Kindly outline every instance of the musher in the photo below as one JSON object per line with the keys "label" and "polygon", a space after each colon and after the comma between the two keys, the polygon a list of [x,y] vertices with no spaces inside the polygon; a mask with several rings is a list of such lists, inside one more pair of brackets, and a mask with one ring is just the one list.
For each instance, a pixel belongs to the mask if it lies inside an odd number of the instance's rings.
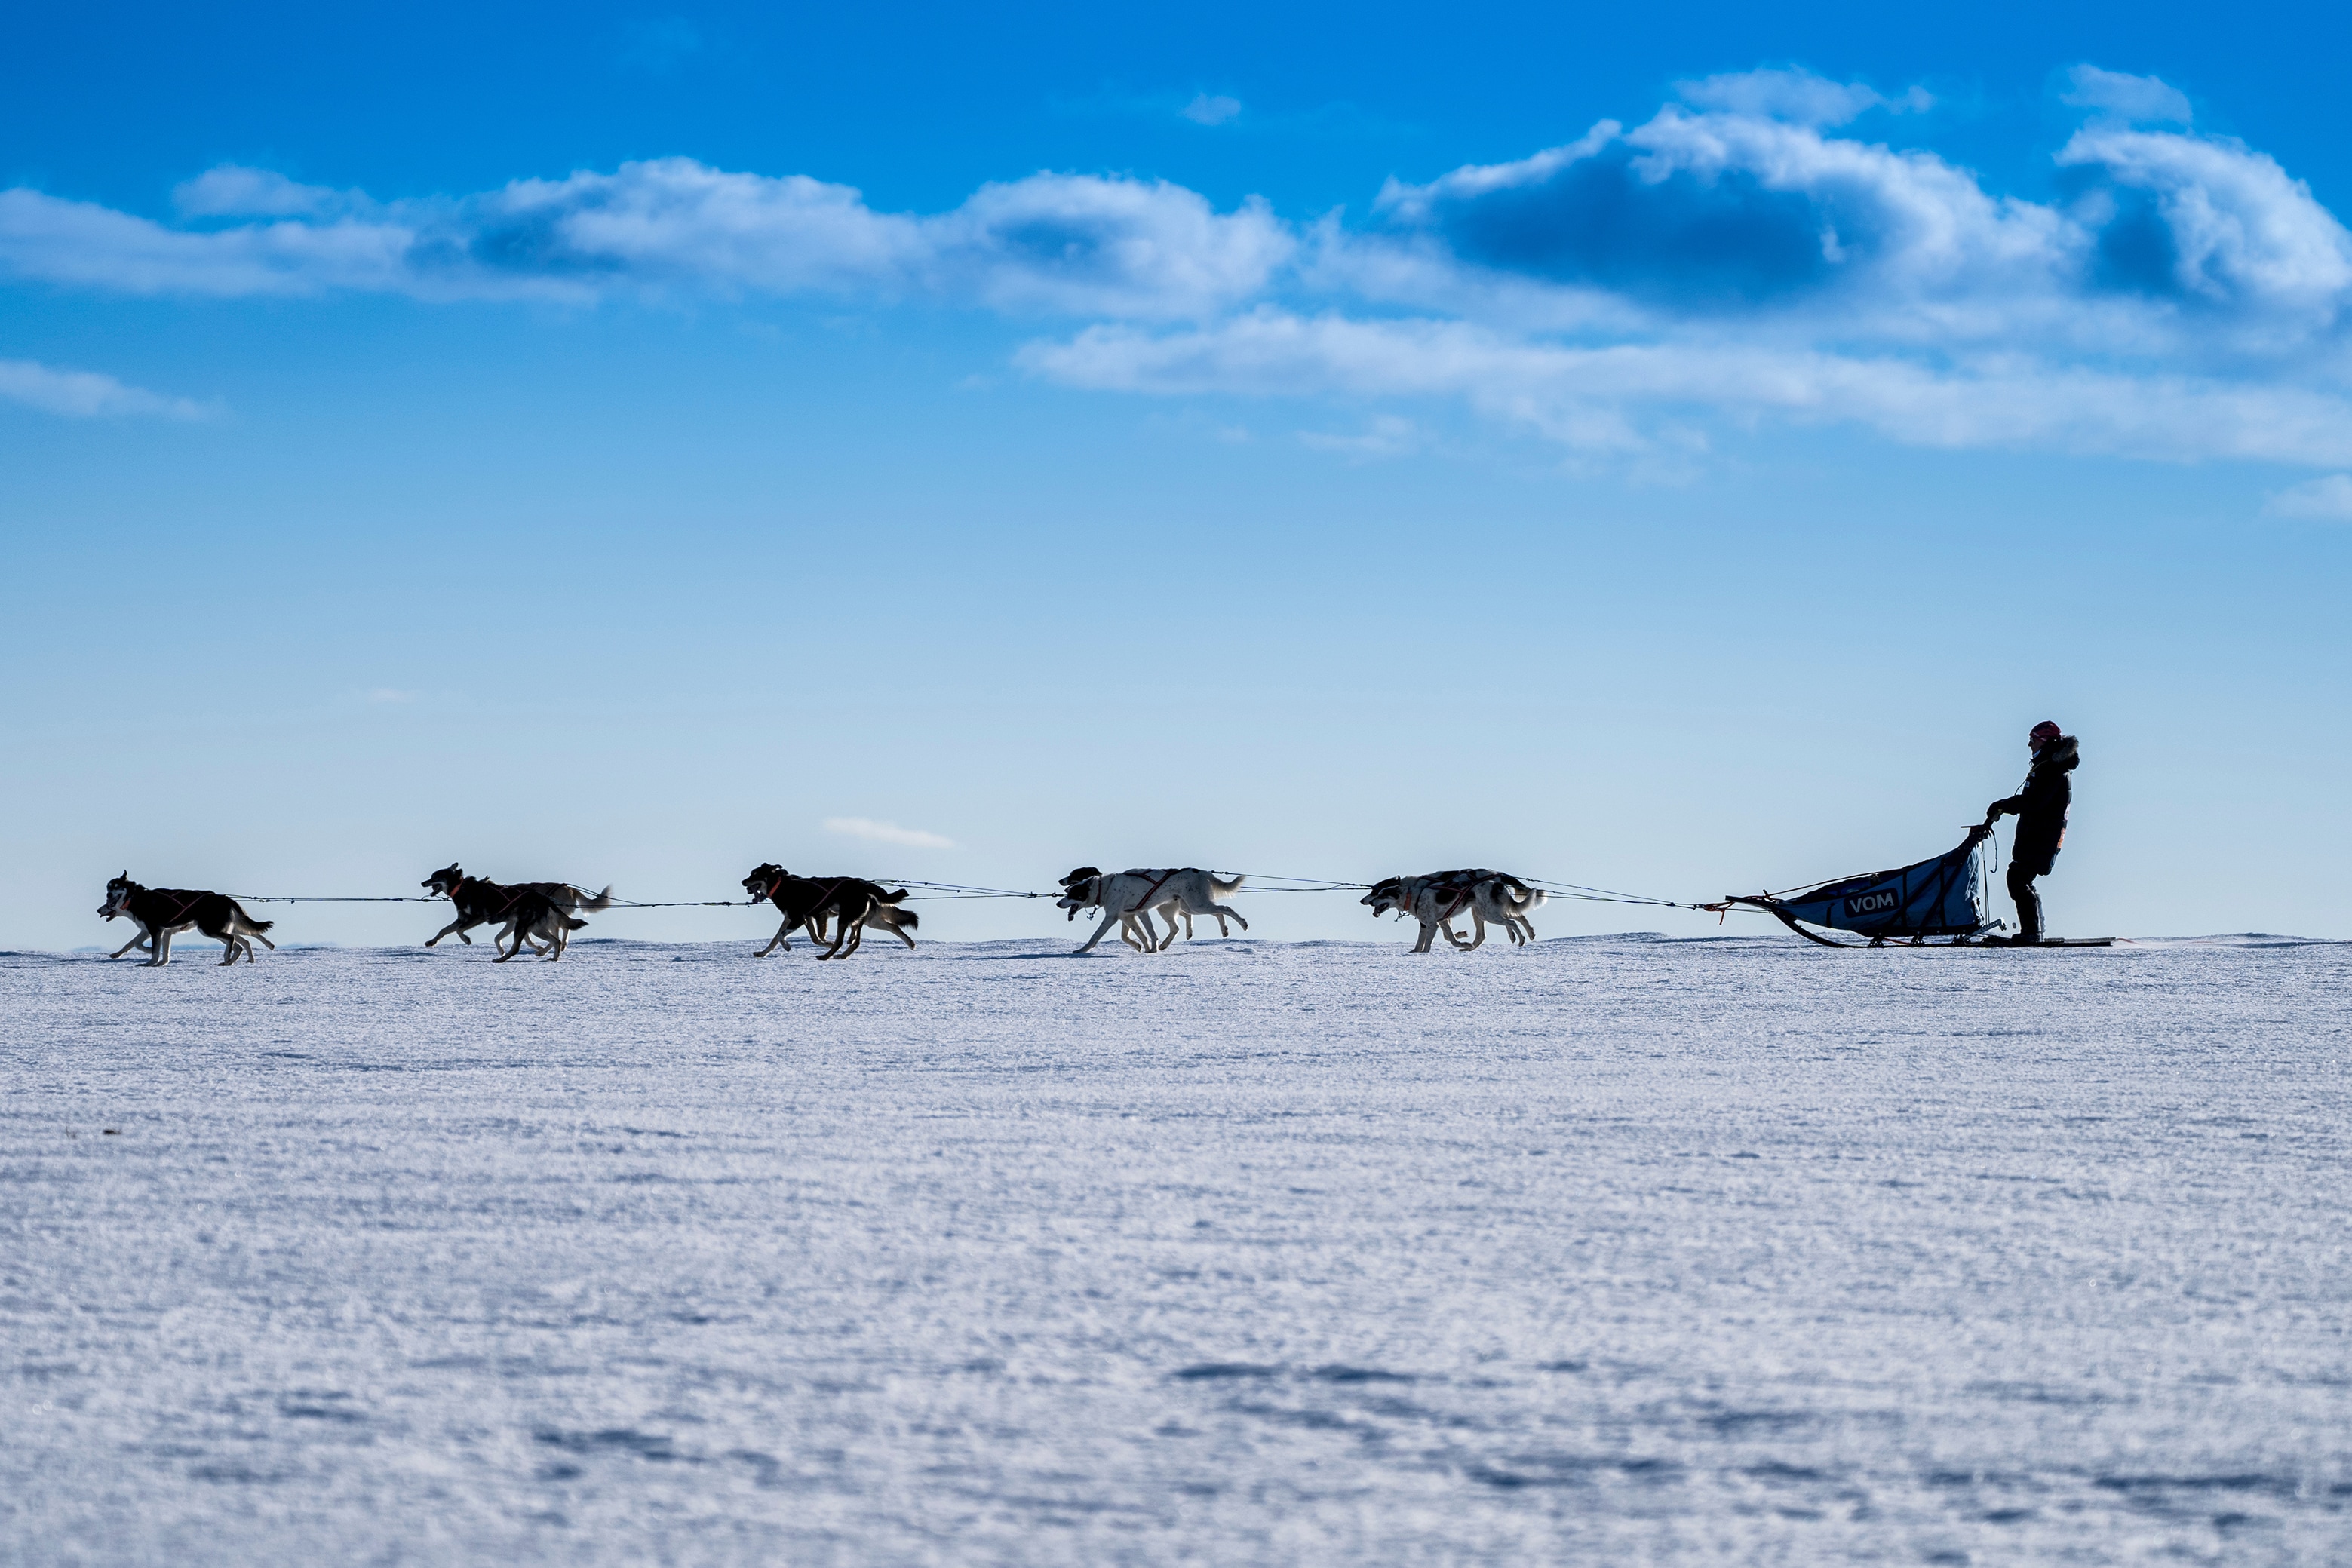
{"label": "musher", "polygon": [[2050,873],[2063,843],[2071,798],[2070,774],[2079,763],[2077,738],[2063,734],[2057,723],[2045,720],[2032,727],[2028,740],[2032,759],[2027,781],[2017,794],[1990,803],[1985,821],[1987,830],[2005,813],[2018,816],[2006,882],[2016,906],[2020,928],[2014,936],[2005,939],[2010,945],[2039,945],[2042,940],[2042,903],[2033,881]]}

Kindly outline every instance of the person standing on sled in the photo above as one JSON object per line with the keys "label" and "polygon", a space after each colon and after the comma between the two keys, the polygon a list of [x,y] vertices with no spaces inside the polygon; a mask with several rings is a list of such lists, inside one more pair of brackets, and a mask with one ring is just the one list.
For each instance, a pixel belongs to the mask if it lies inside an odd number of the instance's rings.
{"label": "person standing on sled", "polygon": [[2015,945],[2039,945],[2042,939],[2042,903],[2033,881],[2051,873],[2063,839],[2071,799],[2070,775],[2079,763],[2078,739],[2063,734],[2056,722],[2043,721],[2033,727],[2028,739],[2032,759],[2027,781],[2018,793],[1990,804],[1984,822],[1987,830],[2005,813],[2018,816],[2006,882],[2016,905],[2020,929],[2010,941]]}

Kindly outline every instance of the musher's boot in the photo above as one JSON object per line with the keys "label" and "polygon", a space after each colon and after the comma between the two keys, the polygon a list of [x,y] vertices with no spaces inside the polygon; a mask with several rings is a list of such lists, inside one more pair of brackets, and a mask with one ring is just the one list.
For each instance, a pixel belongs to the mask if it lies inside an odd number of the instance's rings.
{"label": "musher's boot", "polygon": [[2016,904],[2020,928],[2011,940],[2011,946],[2040,946],[2042,907],[2038,889],[2028,880],[2017,891]]}

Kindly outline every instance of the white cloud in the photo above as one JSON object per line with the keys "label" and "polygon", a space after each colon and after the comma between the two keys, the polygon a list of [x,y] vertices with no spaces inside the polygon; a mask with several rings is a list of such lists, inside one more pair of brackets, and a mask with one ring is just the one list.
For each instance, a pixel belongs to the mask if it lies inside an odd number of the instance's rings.
{"label": "white cloud", "polygon": [[2069,88],[2061,99],[2071,106],[2104,111],[2129,121],[2189,125],[2192,120],[2192,109],[2187,96],[2158,78],[2108,71],[2086,63],[2075,66],[2068,74]]}
{"label": "white cloud", "polygon": [[1890,99],[1865,85],[1832,81],[1801,68],[1752,70],[1675,83],[1675,92],[1686,102],[1701,109],[1825,127],[1844,124],[1871,109],[1885,108],[1899,112],[1922,111],[1933,106],[1933,98],[1916,85],[1898,99]]}
{"label": "white cloud", "polygon": [[956,847],[950,839],[921,830],[902,827],[889,821],[856,817],[826,818],[822,826],[829,832],[868,841],[908,847],[946,849]]}
{"label": "white cloud", "polygon": [[199,217],[236,216],[297,216],[315,214],[330,208],[352,204],[350,196],[328,188],[299,183],[276,172],[236,165],[220,165],[173,188],[174,207],[186,215]]}
{"label": "white cloud", "polygon": [[2102,314],[2073,282],[2091,241],[2057,209],[1988,194],[1969,173],[1926,152],[1898,151],[1757,115],[1694,114],[1672,105],[1633,132],[1604,120],[1579,141],[1509,164],[1463,167],[1419,187],[1391,181],[1378,204],[1400,232],[1358,236],[1320,232],[1318,260],[1376,298],[1534,325],[1645,331],[1728,310],[1835,318],[1831,331],[1950,343],[2011,335],[2023,318],[2079,331]]}
{"label": "white cloud", "polygon": [[1226,96],[1213,96],[1202,91],[1178,111],[1181,117],[1201,125],[1213,127],[1229,122],[1240,115],[1244,107],[1238,99]]}
{"label": "white cloud", "polygon": [[181,187],[205,214],[335,198],[336,215],[190,230],[21,188],[0,192],[0,274],[135,293],[239,296],[375,290],[436,298],[539,297],[587,301],[617,290],[676,288],[846,294],[878,298],[928,296],[1013,310],[1160,318],[1210,313],[1262,289],[1296,247],[1290,231],[1258,200],[1221,214],[1199,193],[1164,182],[1046,173],[982,187],[958,209],[930,216],[875,212],[856,189],[804,177],[734,173],[677,157],[553,180],[524,180],[464,201],[379,204],[232,167]]}
{"label": "white cloud", "polygon": [[2180,291],[2216,304],[2242,306],[2263,315],[2284,310],[2315,329],[2334,325],[2352,290],[2352,235],[2275,161],[2232,140],[2095,127],[2078,132],[2055,157],[2062,167],[2095,167],[2117,191],[2151,196],[2164,245],[2152,247],[2149,284],[2158,267]]}
{"label": "white cloud", "polygon": [[1644,428],[1643,419],[1677,421],[1711,412],[1741,419],[1769,415],[1800,423],[1853,423],[1906,444],[1935,447],[2021,447],[2172,460],[2225,456],[2316,465],[2352,464],[2352,401],[2336,393],[2170,375],[2125,375],[2006,353],[1937,367],[1890,355],[1869,357],[1711,340],[1583,348],[1530,342],[1464,322],[1300,317],[1267,309],[1207,329],[1156,334],[1124,327],[1094,326],[1069,341],[1028,345],[1020,360],[1032,371],[1074,386],[1139,392],[1461,399],[1481,413],[1584,452],[1653,451],[1663,438]]}
{"label": "white cloud", "polygon": [[[661,158],[446,199],[383,202],[228,164],[180,187],[181,221],[166,223],[24,189],[0,191],[0,277],[126,292],[222,296],[394,292],[428,299],[770,294],[879,305],[916,299],[1076,320],[1017,353],[1024,370],[1069,385],[1155,394],[1281,395],[1349,405],[1300,440],[1353,456],[1431,444],[1419,411],[1363,405],[1436,398],[1584,453],[1688,452],[1724,425],[1840,421],[1916,444],[2028,446],[2168,458],[2221,455],[2352,469],[2352,234],[2278,162],[2235,141],[2186,131],[2188,101],[2166,83],[2081,66],[2069,77],[2068,100],[2095,111],[2053,156],[2063,199],[2002,196],[1957,162],[1838,130],[1866,112],[1927,105],[1792,68],[1706,78],[1632,130],[1614,120],[1531,156],[1385,184],[1368,219],[1286,223],[1255,197],[1224,210],[1171,183],[1051,172],[983,185],[943,213],[880,212],[849,185]],[[1205,123],[1234,118],[1239,103],[1200,93],[1182,111]],[[154,396],[119,387],[118,408]]]}
{"label": "white cloud", "polygon": [[2292,517],[2352,521],[2352,475],[2338,473],[2321,476],[2270,495],[2263,509],[2269,515]]}
{"label": "white cloud", "polygon": [[1296,239],[1262,200],[1251,197],[1230,214],[1220,214],[1197,193],[1166,183],[1039,173],[1023,181],[984,186],[956,211],[927,223],[926,273],[942,292],[964,287],[996,308],[1108,315],[1192,316],[1228,307],[1263,290],[1295,251]]}
{"label": "white cloud", "polygon": [[1412,420],[1391,414],[1375,415],[1362,431],[1350,435],[1312,431],[1299,431],[1297,440],[1312,449],[1335,453],[1361,460],[1409,455],[1424,445],[1422,431]]}
{"label": "white cloud", "polygon": [[82,286],[142,295],[172,293],[222,297],[316,294],[333,289],[399,290],[407,285],[415,232],[395,222],[350,220],[324,224],[284,221],[200,232],[173,229],[131,214],[19,188],[0,192],[0,272],[28,280]]}
{"label": "white cloud", "polygon": [[98,372],[63,370],[24,360],[0,360],[0,397],[50,413],[75,417],[150,415],[185,420],[199,420],[217,416],[218,409],[188,399],[154,393]]}

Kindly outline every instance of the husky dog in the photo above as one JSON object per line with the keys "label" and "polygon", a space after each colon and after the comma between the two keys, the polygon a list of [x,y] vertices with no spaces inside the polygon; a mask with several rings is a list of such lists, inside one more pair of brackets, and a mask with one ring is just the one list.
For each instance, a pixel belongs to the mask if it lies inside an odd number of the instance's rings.
{"label": "husky dog", "polygon": [[1529,888],[1517,877],[1496,873],[1475,883],[1472,890],[1471,914],[1477,934],[1468,946],[1473,950],[1484,943],[1488,924],[1502,925],[1514,946],[1534,942],[1536,934],[1528,913],[1548,902],[1545,891]]}
{"label": "husky dog", "polygon": [[[916,946],[910,932],[920,925],[918,913],[900,909],[887,899],[908,897],[907,889],[893,894],[886,894],[877,901],[860,924],[869,929],[882,929],[898,937],[912,950]],[[828,942],[827,930],[834,915],[830,909],[820,909],[808,918],[806,927],[815,943]]]}
{"label": "husky dog", "polygon": [[263,934],[275,925],[273,921],[255,921],[233,898],[215,892],[146,888],[130,880],[127,871],[108,883],[105,902],[97,912],[105,918],[128,917],[139,927],[139,935],[110,956],[118,958],[142,944],[152,955],[143,967],[162,967],[169,963],[172,936],[192,928],[225,944],[224,966],[234,965],[241,952],[248,963],[256,960],[249,938],[257,938],[274,951],[274,945]]}
{"label": "husky dog", "polygon": [[907,889],[889,891],[874,883],[851,877],[814,879],[796,876],[769,862],[754,869],[740,884],[754,899],[771,902],[785,917],[775,936],[753,956],[765,957],[779,946],[789,952],[789,933],[805,925],[814,941],[824,944],[826,925],[837,919],[840,923],[828,948],[819,958],[847,957],[860,947],[864,929],[870,925],[887,929],[912,948],[916,946],[908,931],[919,925],[917,914],[896,907],[909,895]]}
{"label": "husky dog", "polygon": [[[1170,922],[1171,931],[1159,944],[1163,948],[1173,944],[1176,922],[1181,916],[1184,941],[1193,940],[1192,912],[1175,900],[1161,904],[1157,912]],[[1226,924],[1228,920],[1240,920],[1242,916],[1228,908],[1221,907],[1212,912],[1218,920],[1221,938],[1229,937],[1230,931]]]}
{"label": "husky dog", "polygon": [[552,899],[533,887],[525,887],[513,890],[521,895],[509,904],[505,915],[507,924],[494,942],[495,948],[509,931],[514,937],[512,950],[501,950],[494,962],[501,964],[519,956],[528,940],[546,961],[558,961],[566,950],[571,932],[585,927],[587,922],[570,915]]}
{"label": "husky dog", "polygon": [[[495,948],[525,922],[518,918],[528,895],[536,895],[562,912],[599,913],[612,906],[612,889],[608,886],[593,897],[567,883],[538,883],[508,885],[466,875],[455,862],[431,875],[421,883],[430,896],[447,896],[457,907],[457,918],[424,944],[429,948],[447,936],[457,935],[462,943],[472,945],[467,932],[474,926],[494,921],[502,926],[494,938]],[[543,951],[550,944],[559,948],[568,943],[568,935],[563,943],[533,942]]]}
{"label": "husky dog", "polygon": [[[1073,921],[1080,909],[1101,907],[1105,912],[1101,925],[1076,953],[1082,955],[1092,950],[1117,923],[1123,941],[1145,953],[1160,951],[1173,942],[1179,921],[1171,907],[1189,920],[1192,915],[1216,916],[1223,935],[1228,919],[1248,930],[1247,921],[1224,903],[1246,880],[1239,874],[1227,881],[1200,868],[1136,869],[1107,875],[1094,867],[1079,867],[1060,881],[1064,893],[1057,903]],[[1150,915],[1156,911],[1167,917],[1168,934],[1164,938],[1157,935]]]}
{"label": "husky dog", "polygon": [[1442,931],[1451,946],[1460,949],[1467,945],[1452,928],[1450,922],[1468,905],[1467,887],[1447,884],[1453,873],[1442,873],[1421,876],[1388,877],[1374,884],[1360,902],[1371,909],[1376,917],[1384,915],[1412,915],[1420,925],[1420,936],[1412,951],[1418,954],[1430,952],[1433,939]]}
{"label": "husky dog", "polygon": [[[1534,930],[1527,914],[1545,902],[1544,893],[1530,889],[1517,877],[1483,868],[1468,868],[1418,876],[1390,877],[1374,885],[1360,902],[1378,915],[1390,913],[1413,915],[1422,928],[1413,953],[1429,953],[1434,936],[1442,931],[1452,947],[1468,952],[1484,943],[1487,924],[1501,925],[1515,944],[1534,939]],[[1476,938],[1465,941],[1452,928],[1451,920],[1467,912],[1476,925]]]}
{"label": "husky dog", "polygon": [[[1055,906],[1066,909],[1066,921],[1073,921],[1082,909],[1096,907],[1099,902],[1098,883],[1103,876],[1097,868],[1081,866],[1059,880],[1063,893]],[[1157,950],[1149,925],[1139,925],[1139,914],[1131,909],[1119,914],[1120,939],[1125,944],[1145,953]],[[1094,946],[1091,940],[1080,953]],[[1094,940],[1098,941],[1102,933],[1098,930]]]}

